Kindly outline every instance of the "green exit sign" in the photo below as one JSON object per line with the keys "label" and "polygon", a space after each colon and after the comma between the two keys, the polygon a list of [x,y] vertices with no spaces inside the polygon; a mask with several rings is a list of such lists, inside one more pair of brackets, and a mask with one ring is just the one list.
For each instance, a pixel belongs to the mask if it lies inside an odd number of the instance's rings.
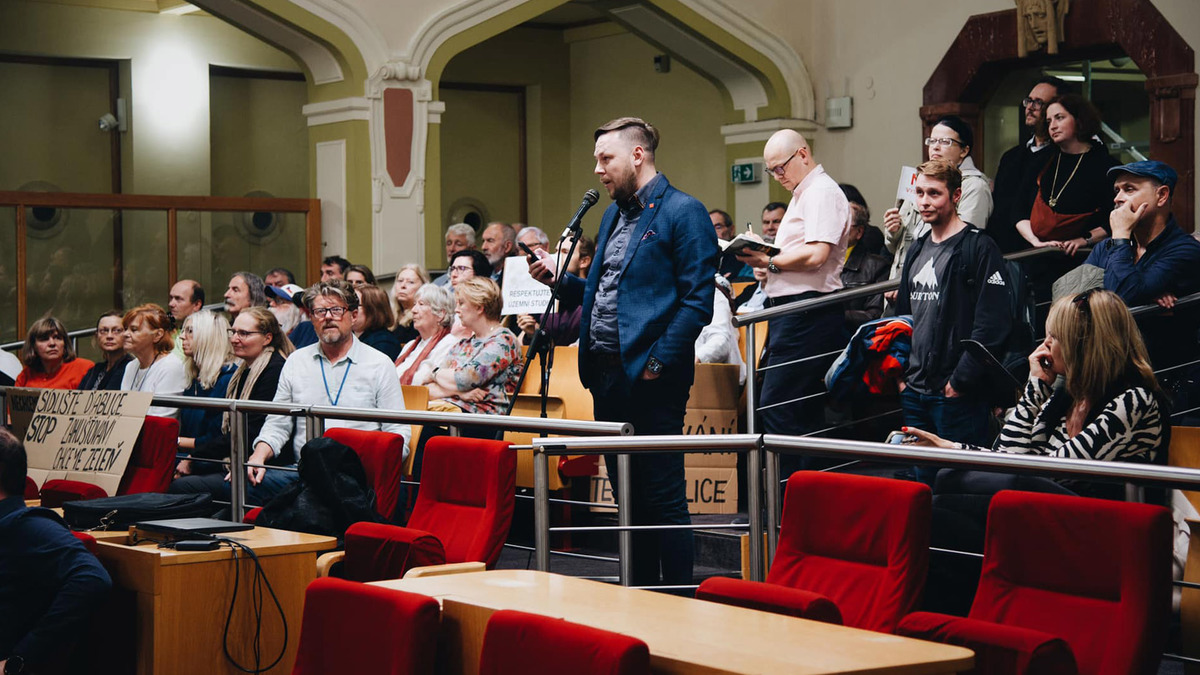
{"label": "green exit sign", "polygon": [[739,163],[731,165],[731,181],[735,184],[744,184],[757,183],[761,181],[761,171],[756,163]]}

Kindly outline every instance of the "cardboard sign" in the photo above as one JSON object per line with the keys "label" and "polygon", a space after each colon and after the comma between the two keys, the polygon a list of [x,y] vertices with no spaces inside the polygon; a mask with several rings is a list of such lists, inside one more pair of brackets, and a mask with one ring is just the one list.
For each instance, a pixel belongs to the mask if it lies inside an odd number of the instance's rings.
{"label": "cardboard sign", "polygon": [[[684,471],[689,514],[724,514],[737,513],[738,489],[736,468],[686,466]],[[589,501],[610,504],[615,504],[615,496],[603,463],[600,463],[598,475],[591,477]],[[591,506],[590,510],[594,512],[616,512],[615,507]]]}
{"label": "cardboard sign", "polygon": [[915,167],[903,166],[901,171],[896,198],[899,201],[906,201],[915,203],[915,182],[917,178],[917,170]]}
{"label": "cardboard sign", "polygon": [[98,485],[110,495],[115,495],[132,452],[153,396],[150,392],[47,390],[42,390],[24,436],[24,443],[28,458],[29,475],[40,487],[46,480],[67,479]]}
{"label": "cardboard sign", "polygon": [[527,259],[522,255],[505,258],[502,293],[503,305],[501,315],[530,314],[538,315],[544,312],[551,296],[551,288],[533,279],[529,273]]}
{"label": "cardboard sign", "polygon": [[42,390],[31,388],[9,388],[6,395],[9,414],[9,430],[18,438],[23,438],[36,409],[39,398]]}

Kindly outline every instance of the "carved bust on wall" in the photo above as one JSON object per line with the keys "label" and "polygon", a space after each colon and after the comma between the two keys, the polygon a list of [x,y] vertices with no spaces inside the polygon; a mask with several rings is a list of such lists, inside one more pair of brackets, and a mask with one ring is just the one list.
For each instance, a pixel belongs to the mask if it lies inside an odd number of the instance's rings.
{"label": "carved bust on wall", "polygon": [[1070,0],[1015,0],[1018,14],[1018,55],[1024,57],[1030,52],[1037,51],[1045,47],[1049,54],[1058,54],[1058,44],[1064,40],[1064,18],[1069,9]]}

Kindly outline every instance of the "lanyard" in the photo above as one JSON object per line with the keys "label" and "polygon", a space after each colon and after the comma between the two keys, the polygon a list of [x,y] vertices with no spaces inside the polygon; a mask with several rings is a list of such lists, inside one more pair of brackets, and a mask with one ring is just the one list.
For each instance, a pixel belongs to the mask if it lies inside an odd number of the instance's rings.
{"label": "lanyard", "polygon": [[323,364],[325,360],[318,357],[319,365],[320,363],[322,377],[328,399],[332,406],[337,406],[345,384],[348,377],[349,370],[354,362],[347,360],[347,367],[337,393],[336,398],[331,395],[329,389]]}

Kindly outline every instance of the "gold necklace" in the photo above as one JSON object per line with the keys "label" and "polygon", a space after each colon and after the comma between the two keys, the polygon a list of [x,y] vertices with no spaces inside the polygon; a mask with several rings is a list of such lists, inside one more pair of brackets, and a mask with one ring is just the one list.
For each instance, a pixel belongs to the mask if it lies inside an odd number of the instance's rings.
{"label": "gold necklace", "polygon": [[1059,190],[1058,195],[1053,195],[1053,189],[1057,182],[1057,178],[1063,152],[1060,151],[1057,158],[1055,173],[1050,192],[1050,197],[1047,202],[1051,208],[1055,207],[1059,199],[1074,176],[1082,162],[1083,157],[1086,153],[1081,153],[1077,162],[1076,166],[1072,171],[1070,175]]}

